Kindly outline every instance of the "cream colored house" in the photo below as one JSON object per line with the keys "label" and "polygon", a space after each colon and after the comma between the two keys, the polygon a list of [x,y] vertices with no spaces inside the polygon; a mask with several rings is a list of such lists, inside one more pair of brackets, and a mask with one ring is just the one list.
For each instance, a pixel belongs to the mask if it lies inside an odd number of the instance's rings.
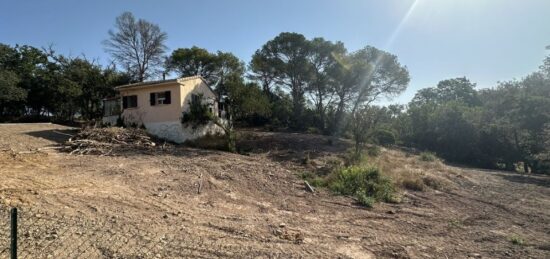
{"label": "cream colored house", "polygon": [[194,128],[181,122],[183,112],[188,111],[190,102],[192,98],[198,98],[202,96],[202,102],[207,103],[211,112],[217,116],[224,116],[224,112],[220,110],[217,96],[207,84],[203,78],[199,76],[188,77],[168,80],[137,83],[115,87],[119,94],[119,98],[106,99],[104,102],[105,113],[103,119],[103,123],[114,125],[120,117],[126,125],[144,126],[149,133],[158,137],[179,143],[202,136],[208,133],[215,133],[222,132],[220,128],[211,123],[211,124],[197,128]]}

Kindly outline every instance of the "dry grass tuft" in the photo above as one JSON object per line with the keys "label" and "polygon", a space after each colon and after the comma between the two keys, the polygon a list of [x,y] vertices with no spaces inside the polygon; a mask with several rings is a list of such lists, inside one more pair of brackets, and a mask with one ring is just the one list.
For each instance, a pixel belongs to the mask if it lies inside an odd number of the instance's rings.
{"label": "dry grass tuft", "polygon": [[446,165],[438,159],[431,162],[425,162],[417,156],[401,151],[382,148],[379,156],[371,159],[372,163],[378,166],[381,170],[387,174],[398,187],[414,191],[424,191],[428,189],[442,190],[452,184],[448,177],[460,173],[455,169]]}

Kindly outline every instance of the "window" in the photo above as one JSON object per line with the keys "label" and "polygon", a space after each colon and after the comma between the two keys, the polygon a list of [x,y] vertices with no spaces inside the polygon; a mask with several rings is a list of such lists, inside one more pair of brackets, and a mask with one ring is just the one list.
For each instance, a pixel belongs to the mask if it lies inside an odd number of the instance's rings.
{"label": "window", "polygon": [[137,101],[137,95],[132,95],[128,96],[124,96],[122,97],[123,103],[123,109],[130,108],[135,108],[138,106]]}
{"label": "window", "polygon": [[192,102],[195,103],[201,103],[201,96],[196,94],[192,94]]}
{"label": "window", "polygon": [[150,102],[151,106],[166,104],[170,104],[171,102],[171,93],[170,91],[167,91],[163,92],[158,92],[150,93]]}
{"label": "window", "polygon": [[104,112],[104,116],[112,116],[119,115],[120,113],[120,99],[111,99],[109,100],[104,100],[103,104]]}

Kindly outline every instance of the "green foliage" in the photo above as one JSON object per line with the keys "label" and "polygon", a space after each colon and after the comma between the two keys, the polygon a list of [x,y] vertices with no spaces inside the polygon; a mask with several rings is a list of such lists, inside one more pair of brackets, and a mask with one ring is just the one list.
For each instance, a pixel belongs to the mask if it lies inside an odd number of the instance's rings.
{"label": "green foliage", "polygon": [[496,88],[478,91],[474,89],[475,85],[465,78],[458,78],[441,81],[436,88],[421,89],[410,103],[406,115],[409,119],[402,119],[400,124],[392,124],[400,129],[401,138],[406,144],[435,152],[446,160],[490,168],[497,168],[515,170],[517,165],[523,165],[524,172],[544,172],[550,170],[550,148],[546,144],[550,138],[545,132],[550,120],[550,75],[542,71],[533,73],[521,80],[500,83]]}
{"label": "green foliage", "polygon": [[380,147],[375,145],[373,145],[368,147],[367,148],[367,155],[370,157],[378,157],[380,155],[381,151]]}
{"label": "green foliage", "polygon": [[435,154],[430,152],[421,152],[419,158],[420,160],[426,162],[433,162],[437,160],[437,158]]}
{"label": "green foliage", "polygon": [[368,208],[372,208],[374,205],[376,201],[376,200],[374,197],[370,196],[363,190],[359,190],[356,194],[355,196],[357,200],[359,203],[360,204]]}
{"label": "green foliage", "polygon": [[14,72],[7,70],[0,70],[0,115],[8,114],[13,113],[14,108],[20,107],[22,103],[23,103],[27,96],[27,91],[24,89],[18,86],[19,82],[19,78]]}
{"label": "green foliage", "polygon": [[458,219],[451,219],[448,224],[449,228],[459,228],[463,227],[463,222]]}
{"label": "green foliage", "polygon": [[396,136],[395,132],[389,129],[379,129],[374,131],[373,136],[374,143],[384,146],[388,146],[396,144]]}
{"label": "green foliage", "polygon": [[182,114],[181,121],[183,124],[187,124],[191,125],[194,129],[200,126],[203,126],[207,124],[212,121],[213,115],[210,111],[208,104],[203,101],[203,95],[201,94],[196,98],[192,98],[189,102],[189,110],[183,112]]}
{"label": "green foliage", "polygon": [[383,175],[377,167],[370,166],[364,167],[353,166],[351,167],[344,168],[337,172],[336,178],[331,182],[329,183],[329,187],[334,191],[341,194],[354,196],[358,199],[364,201],[367,196],[377,201],[392,202],[396,202],[395,193],[395,188],[390,179]]}
{"label": "green foliage", "polygon": [[257,84],[252,82],[245,83],[241,80],[227,84],[227,89],[233,97],[232,100],[231,107],[235,120],[246,122],[250,124],[254,124],[256,120],[260,120],[263,118],[269,117],[271,113],[270,105],[268,96],[263,92],[261,90]]}
{"label": "green foliage", "polygon": [[509,239],[511,243],[515,245],[522,246],[525,244],[525,240],[521,237],[517,235],[514,235],[509,238]]}
{"label": "green foliage", "polygon": [[33,118],[48,118],[52,120],[69,121],[74,119],[77,113],[84,119],[96,119],[102,117],[102,99],[114,95],[113,86],[128,82],[127,77],[112,68],[105,69],[91,61],[81,58],[68,58],[64,56],[55,54],[53,50],[42,50],[28,46],[20,46],[12,47],[0,44],[0,88],[0,112],[3,117],[12,117],[16,119],[20,117]]}
{"label": "green foliage", "polygon": [[244,65],[237,57],[230,53],[218,51],[217,53],[210,53],[208,50],[194,46],[190,48],[181,48],[174,50],[167,60],[165,65],[166,71],[175,71],[179,76],[184,77],[200,75],[205,79],[208,84],[216,88],[220,94],[225,94],[226,89],[223,89],[227,78],[235,75],[240,76],[244,73]]}
{"label": "green foliage", "polygon": [[323,178],[319,176],[314,173],[310,172],[305,172],[301,174],[301,178],[311,184],[312,186],[317,187],[326,187],[327,185],[327,181]]}

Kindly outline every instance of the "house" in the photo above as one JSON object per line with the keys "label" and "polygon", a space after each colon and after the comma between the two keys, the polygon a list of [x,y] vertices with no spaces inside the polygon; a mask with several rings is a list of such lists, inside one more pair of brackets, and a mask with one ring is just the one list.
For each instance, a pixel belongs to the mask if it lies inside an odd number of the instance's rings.
{"label": "house", "polygon": [[160,138],[179,143],[202,136],[206,134],[222,132],[220,128],[212,123],[198,127],[193,127],[182,123],[182,116],[184,112],[189,111],[190,101],[194,98],[202,98],[203,104],[207,104],[210,112],[216,116],[224,116],[224,112],[219,109],[220,105],[216,94],[207,84],[201,76],[193,76],[175,79],[136,83],[116,87],[118,98],[104,99],[104,115],[103,120],[104,124],[115,125],[121,121],[128,126],[144,126],[149,133]]}

